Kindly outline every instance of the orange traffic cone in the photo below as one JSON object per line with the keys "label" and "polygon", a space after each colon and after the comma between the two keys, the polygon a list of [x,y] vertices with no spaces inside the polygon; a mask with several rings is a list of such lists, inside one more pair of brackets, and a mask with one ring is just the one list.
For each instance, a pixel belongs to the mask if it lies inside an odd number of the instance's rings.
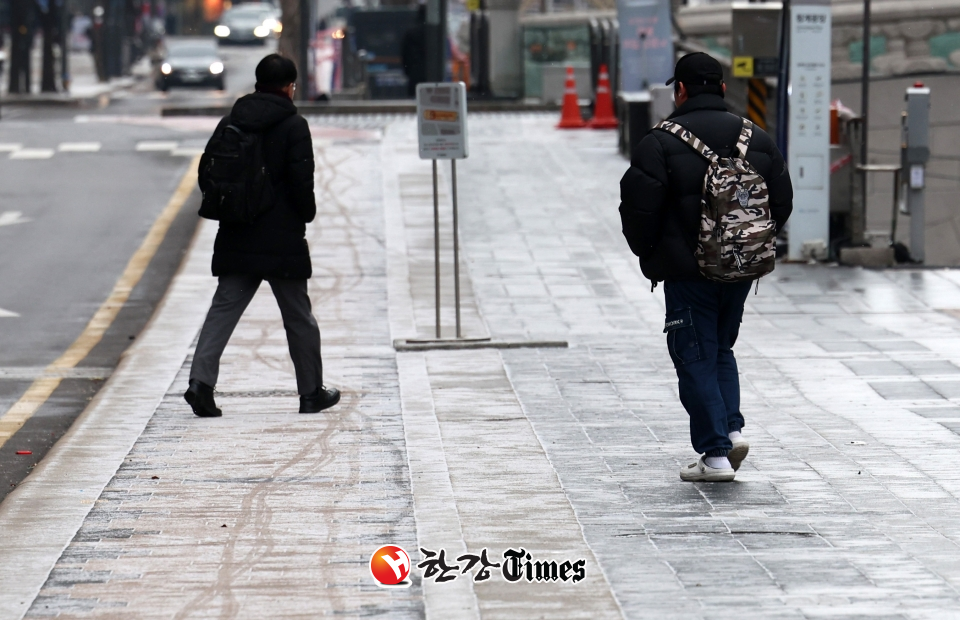
{"label": "orange traffic cone", "polygon": [[601,65],[596,95],[595,110],[594,117],[589,121],[588,126],[595,129],[606,129],[618,127],[618,121],[614,114],[608,71],[606,65]]}
{"label": "orange traffic cone", "polygon": [[573,68],[569,65],[566,70],[567,73],[560,121],[556,128],[570,129],[573,128],[584,128],[586,125],[582,118],[578,102]]}

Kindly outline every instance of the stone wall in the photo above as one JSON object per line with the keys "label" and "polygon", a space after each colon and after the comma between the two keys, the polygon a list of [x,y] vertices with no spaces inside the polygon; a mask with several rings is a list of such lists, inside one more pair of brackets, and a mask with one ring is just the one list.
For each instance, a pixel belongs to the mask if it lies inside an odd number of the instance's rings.
{"label": "stone wall", "polygon": [[[871,68],[875,75],[906,75],[916,73],[935,73],[960,70],[960,0],[887,0],[872,3],[871,23]],[[858,79],[861,73],[863,0],[832,0],[833,26],[832,71],[834,80]],[[680,8],[678,21],[685,34],[721,55],[729,55],[730,44],[731,9],[729,4],[713,4]]]}

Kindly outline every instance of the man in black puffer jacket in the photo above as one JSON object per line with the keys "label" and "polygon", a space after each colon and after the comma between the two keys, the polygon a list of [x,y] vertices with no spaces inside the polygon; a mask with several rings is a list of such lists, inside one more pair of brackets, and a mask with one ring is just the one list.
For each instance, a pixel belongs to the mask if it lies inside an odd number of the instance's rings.
{"label": "man in black puffer jacket", "polygon": [[[216,417],[222,415],[214,400],[213,390],[218,378],[220,357],[237,323],[263,280],[269,282],[280,309],[297,380],[301,413],[314,413],[335,405],[340,399],[339,391],[323,387],[319,332],[307,291],[307,280],[313,275],[310,254],[305,236],[306,224],[314,219],[316,212],[314,189],[314,156],[309,126],[292,102],[298,72],[292,61],[275,53],[264,58],[256,68],[256,92],[238,99],[229,115],[222,120],[214,135],[230,124],[245,132],[261,134],[262,158],[274,189],[272,206],[250,223],[221,223],[215,242],[212,271],[219,279],[219,284],[199,338],[191,369],[189,385],[185,398],[199,417]],[[206,170],[207,154],[201,158],[199,182],[201,190],[208,191],[210,182]]]}
{"label": "man in black puffer jacket", "polygon": [[[652,130],[632,152],[631,165],[621,181],[621,220],[624,235],[632,251],[639,257],[642,273],[654,283],[663,281],[666,310],[665,330],[670,354],[678,376],[680,400],[690,417],[691,438],[694,449],[703,456],[696,463],[681,469],[681,480],[731,481],[750,447],[740,434],[745,422],[740,411],[740,393],[737,367],[733,351],[751,282],[722,283],[702,277],[696,257],[701,219],[701,202],[708,161],[679,138],[664,131]],[[669,119],[690,131],[720,157],[733,157],[744,120],[726,110],[721,64],[705,53],[688,54],[677,62],[673,79],[677,108]],[[769,134],[754,126],[746,158],[767,183],[771,216],[779,232],[792,212],[792,186],[784,160]]]}

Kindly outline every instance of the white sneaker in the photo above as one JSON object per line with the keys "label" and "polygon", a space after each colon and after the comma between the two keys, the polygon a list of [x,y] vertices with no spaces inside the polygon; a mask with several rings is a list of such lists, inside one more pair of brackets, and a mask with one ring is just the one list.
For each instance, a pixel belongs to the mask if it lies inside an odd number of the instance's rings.
{"label": "white sneaker", "polygon": [[715,468],[708,466],[705,462],[705,456],[701,456],[697,462],[681,468],[680,473],[681,480],[686,481],[691,481],[726,482],[735,480],[735,471],[731,468]]}
{"label": "white sneaker", "polygon": [[727,456],[727,457],[731,464],[734,471],[738,471],[743,461],[748,455],[750,445],[746,440],[740,439],[733,442],[733,446]]}

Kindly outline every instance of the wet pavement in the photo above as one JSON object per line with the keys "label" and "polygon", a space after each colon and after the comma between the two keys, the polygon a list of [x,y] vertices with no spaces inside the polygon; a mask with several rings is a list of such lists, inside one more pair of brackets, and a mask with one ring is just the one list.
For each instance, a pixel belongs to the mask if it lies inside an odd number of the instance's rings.
{"label": "wet pavement", "polygon": [[[826,265],[780,265],[750,296],[737,348],[750,453],[733,484],[681,483],[677,469],[694,458],[663,335],[662,289],[652,294],[618,229],[618,181],[625,168],[609,132],[556,132],[552,115],[475,115],[471,119],[471,158],[459,164],[464,334],[506,341],[567,340],[567,349],[395,352],[393,340],[433,334],[432,211],[429,163],[418,160],[412,119],[360,117],[313,123],[318,156],[319,218],[307,229],[316,271],[310,289],[322,334],[326,382],[345,393],[341,406],[317,416],[298,416],[294,379],[278,312],[266,286],[259,292],[224,355],[218,397],[223,419],[196,420],[182,399],[191,349],[215,284],[207,271],[215,226],[204,224],[162,307],[87,412],[32,476],[0,505],[0,614],[4,617],[317,617],[321,615],[452,618],[945,618],[960,610],[960,472],[952,467],[960,443],[960,275],[948,269],[865,271]],[[378,589],[366,567],[372,552],[385,543],[403,546],[417,564],[423,550],[445,550],[448,561],[486,549],[495,563],[506,550],[524,548],[537,561],[584,560],[585,578],[578,582],[510,583],[496,568],[488,581],[474,581],[475,569],[444,583],[414,567],[410,589]],[[450,235],[443,247],[444,335],[453,331]],[[442,165],[443,230],[449,233],[449,167]]]}

